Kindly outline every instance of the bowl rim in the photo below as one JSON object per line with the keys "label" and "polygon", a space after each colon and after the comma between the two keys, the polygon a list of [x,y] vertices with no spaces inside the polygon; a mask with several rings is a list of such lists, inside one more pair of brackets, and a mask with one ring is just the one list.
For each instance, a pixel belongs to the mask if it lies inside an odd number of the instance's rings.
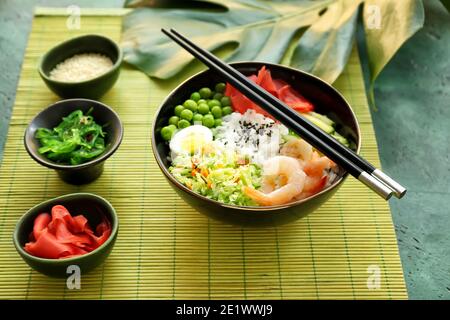
{"label": "bowl rim", "polygon": [[[75,262],[89,257],[104,249],[106,247],[114,240],[118,233],[119,225],[119,219],[116,211],[110,202],[101,196],[91,193],[82,192],[80,193],[70,193],[40,202],[29,209],[22,215],[16,224],[13,235],[13,242],[15,247],[19,254],[33,261],[41,263],[62,264],[66,264],[69,262]],[[49,204],[56,201],[74,197],[80,197],[93,198],[98,200],[108,207],[110,211],[114,221],[110,221],[112,228],[111,233],[107,240],[104,243],[94,250],[85,254],[74,257],[63,259],[57,259],[43,258],[32,255],[25,251],[19,242],[19,230],[25,220],[37,207]]]}
{"label": "bowl rim", "polygon": [[[243,206],[226,204],[203,196],[191,190],[179,182],[167,169],[162,162],[162,161],[156,146],[156,131],[157,119],[162,109],[174,92],[178,90],[189,81],[198,76],[210,71],[208,68],[195,74],[187,78],[172,90],[160,104],[155,114],[152,125],[152,148],[153,154],[160,169],[167,178],[181,190],[195,197],[220,206],[225,208],[242,210],[251,212],[256,211],[274,211],[294,207],[313,199],[339,186],[345,180],[349,173],[345,169],[342,176],[330,185],[319,192],[309,197],[281,205],[267,206]],[[229,64],[238,68],[238,67],[245,64],[264,65],[269,67],[272,66],[279,68],[283,68],[291,72],[297,72],[313,78],[328,87],[344,101],[355,121],[356,127],[356,133],[358,137],[356,152],[358,154],[360,153],[362,140],[360,127],[358,119],[353,109],[350,104],[344,96],[330,84],[322,79],[312,74],[292,67],[279,64],[260,61],[237,61]]]}
{"label": "bowl rim", "polygon": [[[38,71],[41,77],[47,81],[56,84],[68,86],[73,85],[79,85],[88,84],[97,80],[101,78],[106,77],[110,75],[116,71],[120,66],[123,60],[123,51],[117,43],[111,39],[105,36],[98,34],[87,34],[68,39],[56,45],[43,54],[38,63]],[[73,82],[56,80],[51,78],[44,72],[43,67],[43,63],[47,60],[50,53],[55,50],[62,47],[66,46],[70,46],[72,42],[75,42],[87,37],[97,37],[102,38],[108,42],[110,42],[118,52],[118,56],[112,67],[107,71],[93,78],[85,79],[87,80]],[[96,53],[95,48],[91,53]],[[57,64],[62,62],[60,60]]]}
{"label": "bowl rim", "polygon": [[[23,139],[24,141],[25,148],[29,155],[37,162],[42,165],[52,169],[61,170],[72,170],[81,169],[85,168],[90,167],[104,161],[114,154],[120,145],[123,139],[124,132],[124,128],[119,116],[112,108],[105,104],[101,102],[94,100],[82,98],[73,98],[71,99],[60,100],[56,102],[51,104],[42,110],[37,114],[33,118],[29,123],[25,130]],[[97,157],[87,162],[82,163],[77,165],[73,165],[59,164],[49,160],[44,157],[38,157],[35,151],[31,149],[27,141],[27,136],[31,126],[36,120],[39,117],[50,108],[54,108],[63,103],[72,102],[82,101],[103,106],[115,117],[118,122],[119,126],[119,138],[114,141],[110,149]]]}

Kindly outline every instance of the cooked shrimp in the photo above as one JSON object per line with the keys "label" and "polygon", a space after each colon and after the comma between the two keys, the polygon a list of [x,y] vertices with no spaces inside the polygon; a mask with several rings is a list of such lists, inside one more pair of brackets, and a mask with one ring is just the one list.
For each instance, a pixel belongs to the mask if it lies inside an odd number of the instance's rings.
{"label": "cooked shrimp", "polygon": [[323,175],[324,171],[329,169],[335,166],[335,163],[328,158],[324,156],[320,156],[316,151],[313,151],[311,159],[304,165],[303,169],[308,176],[320,177]]}
{"label": "cooked shrimp", "polygon": [[306,142],[305,140],[297,138],[292,138],[284,144],[280,151],[280,154],[291,157],[296,158],[304,162],[311,160],[313,154],[313,150],[311,145]]}
{"label": "cooked shrimp", "polygon": [[315,194],[320,191],[324,188],[326,184],[328,179],[328,175],[325,175],[325,170],[329,170],[335,166],[335,163],[326,157],[325,156],[321,156],[314,150],[312,154],[311,160],[304,165],[303,169],[307,176],[306,177],[304,187],[301,195],[295,199],[302,199],[310,196]]}
{"label": "cooked shrimp", "polygon": [[264,164],[263,169],[264,175],[262,189],[263,191],[274,190],[268,193],[263,192],[250,187],[244,187],[243,190],[245,194],[259,204],[264,206],[279,205],[286,203],[290,201],[301,194],[303,190],[306,176],[297,160],[291,157],[283,156],[277,156],[267,160]]}

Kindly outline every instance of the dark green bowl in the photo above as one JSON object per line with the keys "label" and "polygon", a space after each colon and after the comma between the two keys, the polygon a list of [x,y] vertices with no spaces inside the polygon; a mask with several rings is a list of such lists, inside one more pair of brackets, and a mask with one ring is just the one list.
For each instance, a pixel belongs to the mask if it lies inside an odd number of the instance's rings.
{"label": "dark green bowl", "polygon": [[[104,163],[118,148],[123,138],[123,126],[116,112],[106,105],[97,101],[85,99],[69,99],[56,102],[45,109],[35,116],[27,128],[24,135],[24,144],[27,151],[32,158],[40,164],[49,168],[56,170],[60,178],[66,182],[72,184],[85,184],[91,182],[99,177],[103,171]],[[106,133],[105,140],[106,148],[104,153],[95,158],[90,161],[77,165],[68,165],[55,163],[38,152],[41,143],[35,137],[35,133],[38,128],[45,128],[52,129],[58,125],[65,116],[78,109],[87,112],[92,106],[93,110],[91,114],[98,125],[105,125],[104,130]]]}
{"label": "dark green bowl", "polygon": [[[63,98],[80,98],[97,99],[106,93],[114,84],[117,80],[119,75],[123,54],[119,46],[112,40],[103,36],[97,35],[84,35],[66,41],[56,46],[47,52],[41,59],[39,63],[38,70],[40,75],[48,87],[59,96]],[[107,72],[94,78],[85,81],[77,82],[63,82],[50,79],[49,75],[51,70],[58,64],[68,58],[80,53],[99,53],[107,56],[113,61],[113,67]]]}
{"label": "dark green bowl", "polygon": [[[49,276],[56,277],[68,277],[67,268],[72,265],[79,266],[82,275],[90,271],[101,264],[109,255],[117,238],[119,222],[116,212],[110,203],[102,197],[93,194],[85,193],[74,193],[55,198],[41,203],[30,209],[21,217],[16,226],[13,236],[13,241],[17,251],[26,263],[35,270]],[[28,253],[23,249],[33,228],[34,220],[38,214],[45,212],[50,212],[53,205],[62,205],[66,207],[72,215],[83,214],[88,220],[93,230],[101,222],[102,214],[110,221],[112,230],[110,236],[106,242],[92,252],[76,257],[64,259],[48,259],[36,257]]]}
{"label": "dark green bowl", "polygon": [[[215,83],[225,81],[216,73],[209,70],[199,73],[188,79],[172,91],[162,103],[155,116],[152,132],[152,148],[157,163],[166,178],[174,189],[181,197],[198,211],[208,216],[231,224],[255,226],[272,226],[292,222],[314,211],[334,195],[348,174],[341,169],[336,180],[328,187],[310,197],[283,205],[250,207],[228,205],[209,199],[194,192],[176,180],[171,174],[168,169],[170,165],[168,158],[170,151],[167,144],[161,137],[159,132],[162,127],[166,125],[169,117],[173,115],[173,108],[181,102],[189,98],[187,95],[203,87],[208,87]],[[292,87],[300,92],[315,105],[317,111],[330,117],[341,127],[346,136],[356,143],[356,152],[360,151],[361,139],[359,127],[355,114],[349,104],[342,95],[331,86],[322,80],[308,73],[281,65],[261,62],[240,62],[231,64],[233,66],[245,75],[255,74],[264,65],[270,70],[274,78],[281,79],[292,85]]]}

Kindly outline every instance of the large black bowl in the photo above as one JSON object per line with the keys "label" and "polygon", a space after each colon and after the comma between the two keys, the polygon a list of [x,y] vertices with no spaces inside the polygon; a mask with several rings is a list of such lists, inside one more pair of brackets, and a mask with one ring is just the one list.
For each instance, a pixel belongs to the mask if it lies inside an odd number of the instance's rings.
{"label": "large black bowl", "polygon": [[[271,226],[291,222],[312,212],[328,200],[338,189],[348,174],[344,170],[340,170],[338,176],[332,184],[320,192],[308,198],[283,205],[263,207],[249,207],[228,205],[202,196],[192,191],[177,181],[168,170],[170,164],[167,158],[170,151],[167,144],[161,137],[159,133],[160,129],[167,124],[168,119],[173,113],[173,108],[189,97],[190,93],[196,91],[200,88],[225,80],[212,71],[208,70],[199,73],[188,79],[173,90],[163,102],[156,114],[153,124],[152,135],[152,146],[154,155],[161,170],[175,191],[187,202],[198,211],[212,218],[233,224],[259,226]],[[280,65],[260,62],[241,62],[231,64],[245,75],[255,74],[264,64],[271,72],[273,78],[282,79],[291,85],[315,105],[317,112],[327,115],[334,120],[341,129],[339,131],[344,134],[356,144],[355,150],[359,152],[361,143],[360,130],[355,114],[349,104],[339,92],[326,82],[310,74],[295,69]]]}

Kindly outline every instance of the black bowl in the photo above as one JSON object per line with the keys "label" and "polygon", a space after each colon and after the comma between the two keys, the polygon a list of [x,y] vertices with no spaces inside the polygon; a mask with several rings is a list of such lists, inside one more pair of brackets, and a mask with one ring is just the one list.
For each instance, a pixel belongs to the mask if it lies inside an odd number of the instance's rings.
{"label": "black bowl", "polygon": [[[115,243],[118,233],[119,223],[117,213],[111,204],[105,199],[99,196],[88,193],[75,193],[44,201],[28,210],[20,219],[17,224],[13,236],[13,242],[19,254],[27,264],[37,271],[52,277],[68,277],[67,269],[70,266],[74,265],[79,266],[82,276],[99,265],[108,257]],[[33,228],[35,218],[40,214],[44,212],[51,212],[51,208],[56,205],[62,205],[66,207],[72,215],[84,214],[94,231],[96,227],[101,221],[103,215],[111,224],[111,235],[102,245],[91,252],[80,256],[63,259],[50,259],[37,257],[30,254],[24,250],[24,246],[29,240],[29,236]]]}
{"label": "black bowl", "polygon": [[[43,55],[39,62],[38,71],[41,77],[49,88],[60,97],[65,98],[82,98],[97,99],[106,93],[115,83],[119,76],[121,63],[123,58],[123,54],[120,48],[115,42],[108,38],[100,35],[90,34],[92,35],[85,35],[70,39],[56,46]],[[50,71],[58,64],[68,58],[80,53],[98,53],[109,57],[113,61],[113,66],[105,73],[90,79],[78,82],[66,82],[54,80],[49,77]]]}
{"label": "black bowl", "polygon": [[[339,170],[338,176],[330,186],[310,197],[283,205],[273,206],[246,207],[229,205],[206,198],[192,191],[177,181],[168,170],[170,164],[167,158],[170,152],[167,144],[161,137],[159,133],[160,129],[167,124],[168,119],[173,113],[173,108],[188,98],[189,94],[203,87],[207,87],[214,83],[225,81],[220,76],[212,71],[208,70],[199,73],[188,79],[173,90],[163,102],[156,114],[153,124],[152,135],[152,147],[156,161],[166,178],[174,189],[181,197],[198,211],[212,218],[233,224],[256,226],[270,226],[288,223],[303,217],[315,210],[329,199],[337,191],[348,174],[343,170]],[[359,152],[361,143],[359,126],[353,110],[343,96],[330,85],[322,80],[310,74],[295,69],[280,65],[260,62],[241,62],[231,64],[245,75],[255,74],[262,66],[266,66],[271,72],[273,78],[281,79],[287,82],[314,104],[317,112],[325,114],[335,121],[340,128],[340,131],[356,144],[355,151]]]}
{"label": "black bowl", "polygon": [[[36,115],[27,128],[24,137],[24,144],[27,151],[34,160],[42,165],[56,170],[61,179],[70,184],[86,184],[98,178],[103,171],[104,162],[118,149],[123,137],[123,126],[116,112],[106,105],[97,101],[85,99],[69,99],[57,102],[51,105]],[[56,163],[46,158],[46,156],[39,153],[40,142],[35,137],[35,133],[37,129],[42,128],[54,129],[62,120],[62,118],[79,109],[86,113],[91,107],[93,109],[91,114],[98,125],[105,125],[104,130],[106,133],[105,139],[106,149],[102,154],[90,161],[77,165],[70,165]]]}

